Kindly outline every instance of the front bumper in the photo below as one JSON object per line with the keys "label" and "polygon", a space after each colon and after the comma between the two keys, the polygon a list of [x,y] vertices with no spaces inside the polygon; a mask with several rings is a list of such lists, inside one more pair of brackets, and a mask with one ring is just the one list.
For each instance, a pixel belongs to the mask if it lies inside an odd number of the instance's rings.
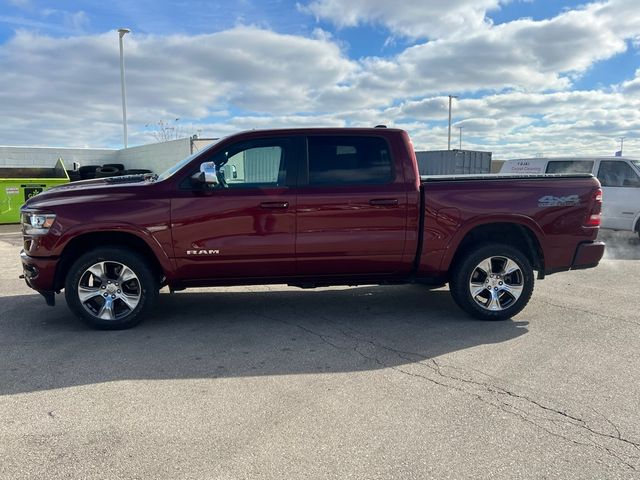
{"label": "front bumper", "polygon": [[49,305],[53,305],[53,295],[55,291],[55,275],[58,258],[48,258],[30,257],[23,250],[20,254],[23,270],[24,278],[28,286],[42,294]]}
{"label": "front bumper", "polygon": [[604,254],[605,246],[604,242],[594,242],[590,243],[582,243],[577,247],[571,269],[581,269],[596,267]]}

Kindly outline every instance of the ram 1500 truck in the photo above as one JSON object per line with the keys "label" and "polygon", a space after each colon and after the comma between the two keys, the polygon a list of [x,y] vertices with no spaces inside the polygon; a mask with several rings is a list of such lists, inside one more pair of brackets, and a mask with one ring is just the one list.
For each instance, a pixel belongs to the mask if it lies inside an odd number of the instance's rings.
{"label": "ram 1500 truck", "polygon": [[190,287],[282,283],[303,287],[414,282],[438,286],[448,283],[455,302],[470,315],[487,320],[508,319],[522,310],[532,296],[535,270],[539,279],[551,273],[596,266],[604,253],[604,243],[597,242],[602,198],[599,182],[592,175],[482,176],[420,177],[411,141],[405,131],[387,128],[353,129],[336,128],[251,131],[232,135],[191,156],[159,175],[138,175],[82,181],[50,189],[30,199],[22,208],[24,247],[21,253],[25,281],[53,306],[56,294],[64,290],[69,309],[95,327],[109,329],[132,327],[153,306],[163,285],[174,291]]}

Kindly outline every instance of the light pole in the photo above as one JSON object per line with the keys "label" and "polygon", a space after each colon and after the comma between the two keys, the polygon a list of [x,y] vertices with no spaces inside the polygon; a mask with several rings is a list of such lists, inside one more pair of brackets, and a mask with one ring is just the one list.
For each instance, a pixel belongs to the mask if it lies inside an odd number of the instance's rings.
{"label": "light pole", "polygon": [[121,86],[122,98],[123,124],[123,140],[125,150],[128,144],[127,125],[126,102],[125,74],[124,65],[123,42],[123,37],[128,33],[130,33],[130,29],[124,28],[118,29],[119,37],[120,61]]}
{"label": "light pole", "polygon": [[462,150],[462,132],[463,126],[459,126],[459,150]]}
{"label": "light pole", "polygon": [[620,145],[620,156],[623,156],[623,149],[624,139],[627,137],[619,137]]}
{"label": "light pole", "polygon": [[449,104],[448,127],[448,146],[447,150],[451,150],[451,119],[452,103],[452,99],[454,98],[458,98],[457,96],[449,95],[448,94]]}

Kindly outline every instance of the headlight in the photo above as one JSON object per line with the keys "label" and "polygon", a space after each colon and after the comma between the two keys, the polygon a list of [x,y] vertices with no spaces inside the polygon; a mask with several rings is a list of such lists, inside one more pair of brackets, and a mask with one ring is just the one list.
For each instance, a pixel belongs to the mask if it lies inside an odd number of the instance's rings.
{"label": "headlight", "polygon": [[22,215],[22,229],[24,235],[39,236],[47,234],[49,230],[55,221],[56,215],[51,213],[23,212]]}

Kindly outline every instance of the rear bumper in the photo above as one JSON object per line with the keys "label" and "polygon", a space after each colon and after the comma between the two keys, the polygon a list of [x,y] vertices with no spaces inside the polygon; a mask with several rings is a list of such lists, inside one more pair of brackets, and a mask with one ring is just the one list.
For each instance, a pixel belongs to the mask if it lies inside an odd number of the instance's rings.
{"label": "rear bumper", "polygon": [[583,243],[578,245],[571,268],[572,269],[581,269],[596,267],[604,254],[605,246],[604,242],[592,242],[590,243]]}
{"label": "rear bumper", "polygon": [[47,304],[55,289],[55,274],[58,258],[46,258],[30,257],[23,250],[20,254],[23,270],[24,278],[28,286],[42,294],[47,300]]}

